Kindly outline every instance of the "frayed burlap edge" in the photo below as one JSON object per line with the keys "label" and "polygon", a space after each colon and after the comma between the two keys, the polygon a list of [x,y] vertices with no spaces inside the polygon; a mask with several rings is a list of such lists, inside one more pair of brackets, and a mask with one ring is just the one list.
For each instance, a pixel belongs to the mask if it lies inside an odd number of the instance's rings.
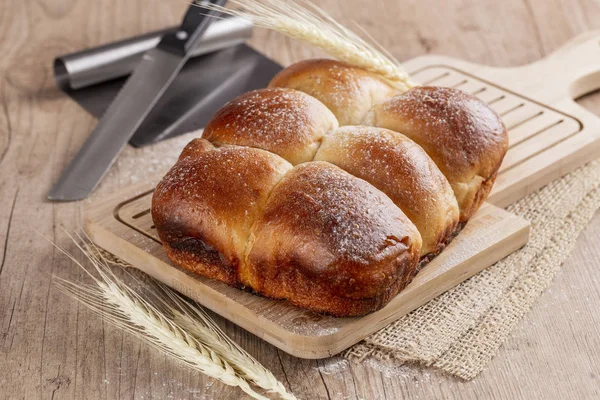
{"label": "frayed burlap edge", "polygon": [[472,379],[483,370],[497,352],[512,330],[530,309],[534,302],[549,285],[574,246],[579,235],[589,222],[600,205],[600,161],[595,161],[550,184],[510,206],[508,210],[527,219],[531,224],[531,235],[529,243],[523,248],[397,321],[377,332],[345,352],[345,357],[358,362],[370,357],[397,363],[416,363],[437,368],[464,379]]}

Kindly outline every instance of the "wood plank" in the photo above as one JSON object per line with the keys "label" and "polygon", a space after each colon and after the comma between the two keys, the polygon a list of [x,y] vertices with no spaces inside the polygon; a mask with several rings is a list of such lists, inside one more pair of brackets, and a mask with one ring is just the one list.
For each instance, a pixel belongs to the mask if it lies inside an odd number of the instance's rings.
{"label": "wood plank", "polygon": [[[67,279],[84,279],[74,267],[35,233],[34,229],[75,252],[62,230],[73,231],[80,223],[81,210],[87,202],[54,205],[45,201],[45,193],[93,127],[96,121],[53,87],[51,64],[53,56],[176,24],[187,3],[149,0],[79,2],[74,0],[4,0],[0,2],[0,202],[0,271],[0,364],[5,372],[0,377],[0,392],[3,398],[104,399],[176,398],[181,399],[234,399],[247,398],[236,388],[231,388],[159,355],[135,339],[104,324],[54,289],[47,290],[51,272]],[[600,277],[600,215],[583,235],[551,289],[539,301],[487,369],[472,382],[463,382],[431,370],[369,362],[355,365],[336,358],[318,361],[297,359],[282,352],[235,325],[215,316],[226,332],[261,361],[301,399],[397,399],[401,398],[496,399],[520,398],[583,399],[600,397],[598,375],[600,368],[600,325],[598,281]],[[361,0],[319,0],[315,1],[349,27],[354,20],[401,61],[429,53],[445,54],[483,64],[502,66],[526,64],[535,61],[583,31],[600,28],[600,6],[596,0],[487,0],[402,2],[387,0],[370,4],[367,12]],[[141,174],[131,174],[132,167],[157,171],[154,162],[168,168],[182,144],[176,140],[147,149],[126,149],[96,192],[100,198],[135,183]],[[323,54],[265,30],[257,31],[251,44],[284,64]],[[600,95],[585,98],[584,105],[600,114]],[[91,344],[101,349],[88,354]]]}

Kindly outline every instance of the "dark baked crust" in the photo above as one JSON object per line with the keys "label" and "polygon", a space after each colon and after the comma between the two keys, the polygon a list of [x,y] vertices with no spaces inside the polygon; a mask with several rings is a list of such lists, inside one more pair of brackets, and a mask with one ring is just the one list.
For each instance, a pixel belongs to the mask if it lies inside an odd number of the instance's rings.
{"label": "dark baked crust", "polygon": [[277,74],[270,83],[269,88],[282,87],[294,89],[307,93],[320,101],[328,107],[338,119],[340,125],[357,125],[372,107],[399,93],[399,92],[375,74],[339,61],[327,59],[313,59],[298,62],[289,66]]}
{"label": "dark baked crust", "polygon": [[384,307],[402,290],[410,283],[417,273],[418,264],[411,262],[398,261],[410,267],[387,287],[380,292],[377,296],[369,298],[352,298],[338,295],[324,282],[308,278],[297,270],[289,269],[282,271],[280,275],[276,276],[268,289],[258,294],[278,299],[284,299],[297,306],[337,317],[359,317],[377,311]]}
{"label": "dark baked crust", "polygon": [[251,226],[260,214],[270,192],[281,178],[292,166],[277,155],[259,149],[231,146],[216,148],[204,139],[195,139],[186,146],[177,162],[155,188],[152,201],[152,216],[158,233],[168,255],[176,264],[197,273],[235,285],[239,285],[239,272]]}
{"label": "dark baked crust", "polygon": [[364,120],[365,124],[394,130],[402,133],[423,147],[452,185],[461,211],[460,221],[467,221],[487,197],[508,147],[508,136],[504,125],[496,113],[483,102],[474,96],[457,89],[425,86],[414,88],[373,108]]}
{"label": "dark baked crust", "polygon": [[204,130],[203,137],[216,145],[230,144],[260,148],[275,153],[294,164],[312,160],[325,134],[338,126],[336,118],[327,107],[315,98],[297,90],[282,88],[256,90],[243,94],[229,102],[216,112]]}
{"label": "dark baked crust", "polygon": [[313,162],[298,165],[280,181],[271,194],[262,214],[253,226],[250,238],[247,265],[250,286],[260,293],[272,298],[284,298],[298,305],[336,315],[352,316],[365,314],[381,307],[412,279],[418,262],[421,244],[420,234],[403,212],[383,193],[368,183],[347,173],[334,165],[324,162]]}

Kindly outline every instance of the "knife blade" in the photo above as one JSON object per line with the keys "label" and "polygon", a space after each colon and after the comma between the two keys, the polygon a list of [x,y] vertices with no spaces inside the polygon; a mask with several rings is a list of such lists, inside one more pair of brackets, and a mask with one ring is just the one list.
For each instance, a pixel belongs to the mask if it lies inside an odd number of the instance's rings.
{"label": "knife blade", "polygon": [[213,18],[214,11],[197,8],[204,3],[223,5],[226,0],[213,0],[192,4],[186,13],[180,29],[163,37],[157,47],[146,53],[137,67],[82,147],[63,173],[48,195],[49,200],[64,201],[71,201],[84,199],[93,191],[129,140],[177,75],[190,56],[190,51],[195,46]]}

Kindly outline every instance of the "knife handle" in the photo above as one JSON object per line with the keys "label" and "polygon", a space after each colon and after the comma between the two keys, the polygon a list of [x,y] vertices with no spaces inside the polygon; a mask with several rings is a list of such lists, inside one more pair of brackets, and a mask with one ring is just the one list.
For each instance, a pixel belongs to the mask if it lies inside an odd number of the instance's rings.
{"label": "knife handle", "polygon": [[221,6],[225,4],[227,0],[210,0],[206,1],[197,1],[191,4],[186,12],[181,25],[176,31],[165,34],[159,43],[157,47],[164,49],[179,55],[184,55],[194,48],[209,24],[213,21],[213,17],[217,12],[209,9],[203,8],[203,4],[211,4]]}

